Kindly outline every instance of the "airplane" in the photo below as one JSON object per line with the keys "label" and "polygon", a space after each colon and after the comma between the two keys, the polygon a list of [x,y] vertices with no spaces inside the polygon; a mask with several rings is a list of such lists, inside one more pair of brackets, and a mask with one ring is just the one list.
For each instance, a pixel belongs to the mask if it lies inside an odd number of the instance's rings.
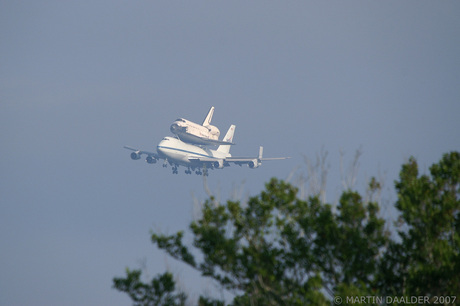
{"label": "airplane", "polygon": [[[208,169],[222,169],[229,166],[233,163],[240,166],[246,164],[249,168],[254,169],[260,167],[263,161],[288,159],[290,157],[263,158],[263,147],[260,145],[258,157],[233,157],[230,153],[231,144],[221,145],[215,150],[186,143],[175,137],[164,137],[157,146],[157,153],[140,150],[127,146],[123,147],[134,152],[130,154],[132,160],[139,160],[142,155],[147,155],[146,162],[150,164],[154,164],[160,159],[164,160],[163,167],[167,167],[168,162],[172,167],[173,174],[178,174],[178,166],[186,166],[185,174],[191,174],[194,170],[196,175],[208,176]],[[224,142],[228,143],[232,141],[235,130],[235,125],[231,125],[224,138]]]}
{"label": "airplane", "polygon": [[201,125],[182,118],[176,119],[170,127],[171,132],[176,135],[181,141],[188,143],[200,145],[226,145],[230,144],[232,145],[235,143],[229,143],[225,141],[220,141],[218,140],[220,133],[219,129],[217,127],[210,124],[211,122],[215,107],[211,107],[206,117]]}

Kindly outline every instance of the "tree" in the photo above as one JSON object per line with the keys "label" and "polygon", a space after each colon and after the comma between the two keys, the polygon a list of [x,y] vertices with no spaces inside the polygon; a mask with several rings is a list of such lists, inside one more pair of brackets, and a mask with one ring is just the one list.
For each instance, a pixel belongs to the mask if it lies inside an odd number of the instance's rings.
{"label": "tree", "polygon": [[126,278],[114,278],[114,288],[120,291],[127,293],[133,301],[135,305],[145,305],[143,306],[152,305],[185,305],[186,296],[183,292],[175,293],[175,283],[172,274],[167,272],[154,278],[149,285],[140,281],[141,271],[139,270],[135,270],[131,271],[127,268],[126,273]]}
{"label": "tree", "polygon": [[379,285],[381,290],[390,294],[434,297],[435,296],[456,295],[458,300],[460,289],[460,155],[457,151],[444,155],[440,162],[430,167],[430,175],[419,175],[417,161],[413,157],[402,167],[399,180],[395,184],[398,195],[398,199],[395,206],[401,213],[398,225],[398,232],[401,241],[392,241],[382,261]]}
{"label": "tree", "polygon": [[[343,192],[337,207],[321,202],[319,194],[305,199],[299,199],[297,188],[281,180],[272,179],[260,194],[249,199],[247,203],[231,201],[221,204],[211,197],[203,205],[201,217],[190,225],[194,246],[202,255],[202,261],[198,262],[183,241],[183,231],[170,235],[152,233],[152,241],[171,256],[189,265],[206,277],[210,277],[234,295],[233,305],[328,305],[334,296],[345,296],[420,295],[454,295],[460,292],[459,254],[460,206],[459,198],[460,162],[459,153],[453,152],[444,156],[440,163],[431,166],[431,177],[419,176],[416,162],[413,158],[401,168],[400,180],[395,184],[398,195],[396,206],[401,214],[398,230],[401,239],[391,240],[389,233],[385,231],[385,221],[379,215],[379,206],[377,202],[366,202],[358,192],[349,189]],[[120,278],[114,280],[114,287],[129,294],[135,302],[139,302],[138,286],[144,290],[142,294],[143,301],[156,298],[166,291],[157,291],[158,283],[144,284],[139,281],[140,271],[128,272],[126,279]],[[174,287],[164,286],[173,297],[171,305],[179,305],[184,302],[181,295],[173,294]],[[223,301],[200,297],[199,305],[224,305]],[[380,185],[375,179],[371,179],[368,190],[371,194],[379,191]],[[153,280],[169,283],[172,279],[163,279],[159,276]]]}

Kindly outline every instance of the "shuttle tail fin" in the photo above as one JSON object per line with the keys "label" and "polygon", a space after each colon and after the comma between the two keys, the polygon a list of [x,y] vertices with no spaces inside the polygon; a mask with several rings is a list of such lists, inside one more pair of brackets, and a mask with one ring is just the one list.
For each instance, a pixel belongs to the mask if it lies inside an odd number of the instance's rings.
{"label": "shuttle tail fin", "polygon": [[207,126],[211,124],[211,122],[213,115],[214,111],[214,107],[212,106],[208,112],[208,113],[203,122],[202,126]]}
{"label": "shuttle tail fin", "polygon": [[[223,141],[228,142],[233,142],[233,138],[236,126],[235,125],[231,125],[224,138],[223,137]],[[219,152],[226,153],[227,155],[230,151],[231,145],[220,145],[217,150]]]}

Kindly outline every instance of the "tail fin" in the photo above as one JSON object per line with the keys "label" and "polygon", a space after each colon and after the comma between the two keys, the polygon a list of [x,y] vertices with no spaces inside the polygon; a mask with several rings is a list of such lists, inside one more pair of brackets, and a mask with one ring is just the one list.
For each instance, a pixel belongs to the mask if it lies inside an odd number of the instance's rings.
{"label": "tail fin", "polygon": [[263,156],[263,147],[261,146],[260,145],[258,159],[259,161],[262,160]]}
{"label": "tail fin", "polygon": [[[223,141],[228,142],[233,142],[233,138],[236,126],[235,125],[231,125],[224,138],[223,137]],[[219,152],[225,153],[228,154],[230,150],[231,146],[232,145],[220,145],[217,150]]]}
{"label": "tail fin", "polygon": [[208,112],[208,113],[203,122],[202,126],[206,126],[210,125],[213,115],[214,111],[214,107],[212,106]]}

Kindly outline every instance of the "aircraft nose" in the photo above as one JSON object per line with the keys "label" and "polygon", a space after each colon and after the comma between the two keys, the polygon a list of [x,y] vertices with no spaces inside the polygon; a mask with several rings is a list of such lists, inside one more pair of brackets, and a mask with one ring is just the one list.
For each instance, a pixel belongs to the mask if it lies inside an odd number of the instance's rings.
{"label": "aircraft nose", "polygon": [[163,144],[164,144],[164,140],[160,142],[157,146],[157,152],[160,153],[164,153]]}

